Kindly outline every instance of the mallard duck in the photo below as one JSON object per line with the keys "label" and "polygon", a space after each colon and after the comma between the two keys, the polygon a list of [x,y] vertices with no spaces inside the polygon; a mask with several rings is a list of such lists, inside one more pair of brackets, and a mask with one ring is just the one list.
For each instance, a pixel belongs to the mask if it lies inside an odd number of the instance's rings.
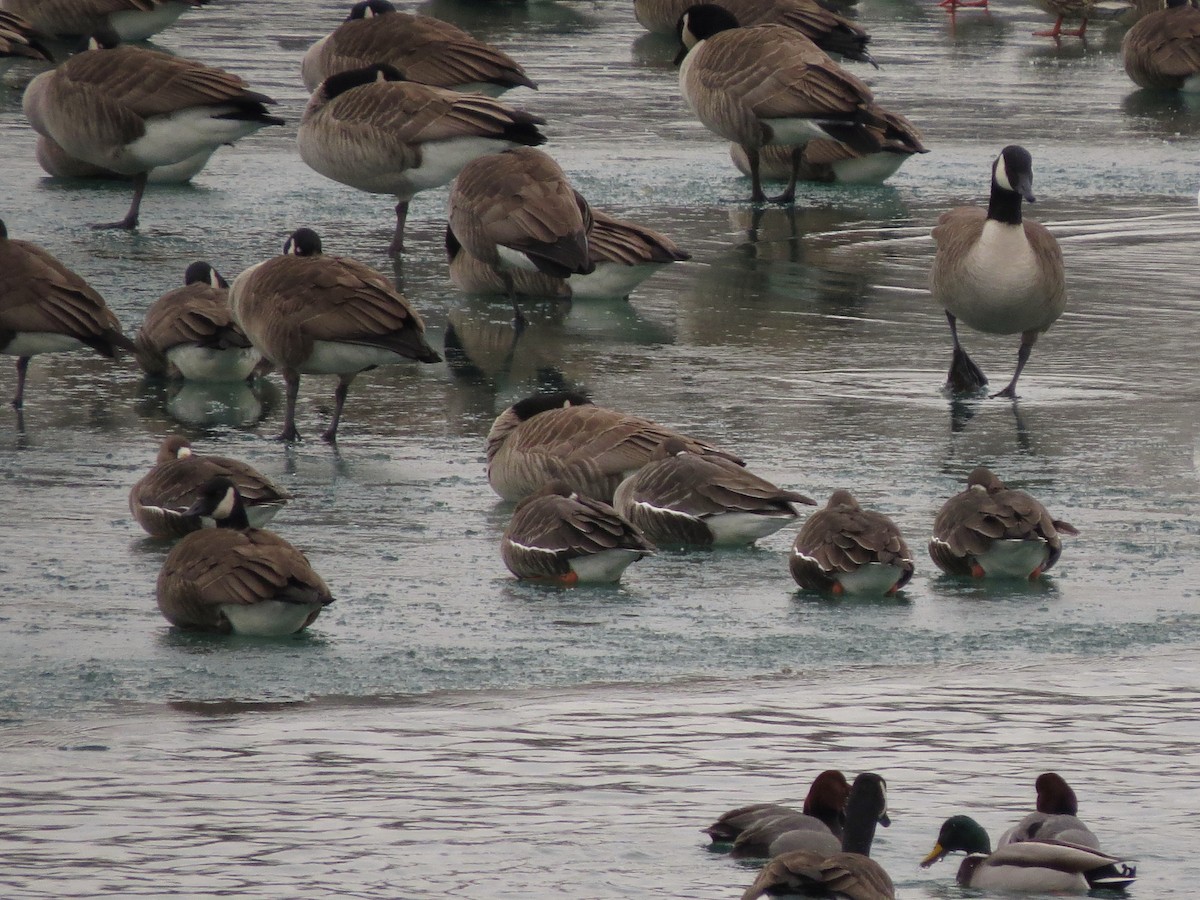
{"label": "mallard duck", "polygon": [[955,575],[1036,578],[1056,564],[1062,553],[1061,534],[1077,535],[1078,531],[1067,522],[1052,518],[1043,505],[1024,491],[1009,488],[986,467],[976,467],[967,478],[967,489],[947,500],[938,513],[928,547],[931,558],[944,572]]}
{"label": "mallard duck", "polygon": [[874,773],[862,773],[855,780],[848,797],[841,852],[828,855],[807,850],[785,852],[769,861],[742,896],[742,900],[753,900],[766,894],[848,898],[848,900],[895,900],[894,884],[883,867],[869,857],[877,824],[889,825],[884,778]]}
{"label": "mallard duck", "polygon": [[845,808],[850,786],[843,773],[837,770],[826,770],[814,778],[804,801],[802,810],[774,803],[760,803],[740,807],[725,813],[702,831],[711,837],[714,845],[731,844],[734,854],[740,856],[774,856],[773,848],[778,845],[780,849],[810,849],[831,855],[839,851],[845,818]]}
{"label": "mallard duck", "polygon": [[931,293],[944,309],[953,340],[953,356],[946,387],[953,392],[976,392],[989,382],[959,343],[956,324],[960,319],[975,330],[993,334],[1021,334],[1016,370],[1007,386],[993,396],[1016,398],[1016,385],[1039,335],[1049,329],[1066,308],[1066,289],[1062,253],[1057,240],[1043,225],[1022,219],[1022,200],[1033,202],[1031,154],[1019,145],[1006,146],[992,165],[990,201],[986,211],[978,207],[960,207],[943,213],[932,233],[937,249],[931,275]]}
{"label": "mallard duck", "polygon": [[1118,858],[1092,848],[1055,840],[1028,840],[1008,844],[992,852],[987,832],[973,818],[957,814],[943,823],[934,847],[921,863],[921,868],[927,868],[953,851],[962,851],[968,854],[960,866],[955,880],[963,886],[979,889],[1036,892],[1081,892],[1093,888],[1123,889],[1135,880],[1136,869],[1125,864]]}
{"label": "mallard duck", "polygon": [[1075,792],[1063,778],[1056,773],[1049,772],[1039,775],[1035,782],[1036,798],[1036,811],[1027,815],[1017,824],[1002,834],[997,843],[998,848],[1013,842],[1035,839],[1055,839],[1100,850],[1099,840],[1077,816],[1078,806]]}
{"label": "mallard duck", "polygon": [[793,542],[788,564],[793,578],[802,588],[835,593],[894,594],[910,581],[914,571],[912,556],[896,524],[884,514],[862,508],[848,490],[840,489],[832,494],[825,507],[810,516]]}

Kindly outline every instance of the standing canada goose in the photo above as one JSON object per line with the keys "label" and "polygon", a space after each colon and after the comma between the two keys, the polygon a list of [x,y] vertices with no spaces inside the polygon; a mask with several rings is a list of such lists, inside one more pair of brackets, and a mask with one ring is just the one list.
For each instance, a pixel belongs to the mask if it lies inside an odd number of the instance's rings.
{"label": "standing canada goose", "polygon": [[518,578],[554,581],[563,584],[616,582],[629,565],[655,551],[655,547],[631,524],[606,503],[578,494],[562,481],[552,481],[519,503],[502,538],[501,553],[505,565]]}
{"label": "standing canada goose", "polygon": [[897,526],[889,517],[876,511],[863,509],[848,490],[840,489],[832,494],[824,508],[810,516],[795,539],[789,559],[790,572],[802,588],[839,594],[894,594],[908,583],[915,571],[912,556]]}
{"label": "standing canada goose", "polygon": [[203,517],[187,513],[200,497],[201,489],[212,478],[222,476],[235,482],[250,524],[259,528],[268,523],[291,498],[290,494],[249,464],[227,457],[195,454],[189,440],[180,436],[168,436],[161,444],[154,467],[133,485],[129,495],[129,507],[137,523],[153,538],[177,538],[208,525]]}
{"label": "standing canada goose", "polygon": [[[865,31],[853,22],[839,15],[815,0],[722,0],[719,4],[730,12],[742,25],[779,24],[798,31],[826,52],[877,65],[866,48],[871,39]],[[693,5],[694,0],[634,0],[634,11],[639,23],[650,32],[675,35],[680,17]]]}
{"label": "standing canada goose", "polygon": [[92,227],[132,229],[137,226],[140,204],[150,170],[173,165],[242,138],[266,126],[283,124],[283,120],[267,114],[267,106],[276,101],[250,89],[242,79],[222,70],[160,52],[132,46],[114,46],[87,50],[66,60],[55,69],[37,76],[26,89],[22,107],[34,130],[51,138],[70,156],[133,178],[134,196],[128,212],[121,221]]}
{"label": "standing canada goose", "polygon": [[134,340],[138,362],[150,376],[209,381],[242,381],[252,374],[262,357],[234,320],[228,297],[228,284],[208,262],[198,261],[190,264],[185,273],[185,285],[163,295],[151,305]]}
{"label": "standing canada goose", "polygon": [[931,275],[931,295],[944,307],[953,342],[953,356],[946,387],[955,392],[974,392],[986,386],[988,379],[959,344],[957,329],[958,318],[976,330],[993,334],[1022,334],[1016,369],[1009,384],[994,396],[1016,398],[1016,384],[1039,334],[1049,329],[1065,310],[1066,292],[1062,253],[1056,238],[1041,224],[1022,220],[1022,199],[1033,203],[1031,155],[1017,144],[1005,147],[992,166],[990,202],[986,211],[977,207],[959,207],[942,214],[932,232],[937,249]]}
{"label": "standing canada goose", "polygon": [[544,120],[479,94],[465,94],[408,81],[390,65],[378,64],[329,76],[312,95],[304,113],[297,136],[300,156],[312,169],[331,179],[366,192],[396,195],[396,231],[388,251],[392,256],[401,253],[408,206],[415,193],[449,183],[471,160],[512,147],[545,143],[545,137],[537,128]]}
{"label": "standing canada goose", "polygon": [[1149,13],[1134,24],[1125,34],[1121,47],[1125,70],[1134,83],[1143,88],[1200,92],[1200,10],[1190,0],[1166,0],[1166,8]]}
{"label": "standing canada goose", "polygon": [[507,501],[521,500],[551,480],[560,479],[581,494],[610,503],[616,486],[629,474],[643,466],[664,441],[678,436],[692,452],[720,455],[740,463],[739,459],[705,442],[685,436],[649,420],[597,406],[581,394],[565,391],[533,395],[511,406],[497,417],[490,428],[486,448],[488,480],[494,491]]}
{"label": "standing canada goose", "polygon": [[[35,150],[35,158],[46,174],[54,178],[77,179],[131,180],[133,176],[126,175],[82,160],[72,156],[47,135],[38,134]],[[147,174],[147,184],[180,184],[188,182],[203,169],[217,148],[210,146],[177,163],[154,168]]]}
{"label": "standing canada goose", "polygon": [[1099,840],[1077,816],[1078,808],[1076,794],[1062,776],[1052,772],[1040,774],[1035,782],[1036,798],[1036,811],[1029,814],[1014,826],[1002,834],[997,845],[1002,847],[1010,843],[1036,839],[1043,840],[1054,839],[1096,849],[1100,848]]}
{"label": "standing canada goose", "polygon": [[95,35],[108,35],[123,43],[143,41],[169,26],[188,10],[205,4],[209,0],[0,0],[0,7],[25,17],[41,32],[63,39],[85,39]]}
{"label": "standing canada goose", "polygon": [[[881,145],[877,152],[858,152],[845,143],[829,138],[814,139],[802,147],[798,179],[806,181],[849,184],[880,184],[897,171],[912,155],[929,152],[922,142],[922,134],[906,117],[875,106],[871,110],[880,116],[881,125],[868,127],[877,137]],[[794,146],[788,145],[767,145],[760,150],[760,178],[774,180],[787,180],[792,174]],[[736,167],[745,175],[751,176],[750,160],[741,145],[734,143],[730,147],[730,155]]]}
{"label": "standing canada goose", "polygon": [[855,780],[847,799],[845,824],[840,852],[828,855],[804,849],[782,853],[767,863],[753,883],[742,895],[742,900],[753,900],[766,894],[848,898],[852,900],[895,900],[894,884],[885,870],[869,856],[877,824],[888,825],[885,781],[875,773],[862,773]]}
{"label": "standing canada goose", "polygon": [[0,9],[0,75],[4,74],[14,63],[21,61],[52,62],[52,55],[44,45],[42,36],[28,20],[18,15]]}
{"label": "standing canada goose", "polygon": [[18,410],[22,408],[27,370],[31,357],[41,353],[74,350],[87,346],[112,359],[118,348],[133,351],[133,343],[122,334],[120,324],[103,299],[86,281],[42,248],[29,242],[9,238],[5,222],[0,221],[0,352],[16,356],[17,385],[12,404]]}
{"label": "standing canada goose", "polygon": [[338,374],[333,419],[322,438],[334,443],[349,386],[359,372],[408,360],[435,364],[442,359],[425,341],[423,320],[384,275],[351,258],[323,256],[321,239],[313,229],[300,228],[285,241],[283,254],[248,268],[238,276],[230,290],[230,302],[239,325],[262,355],[281,371],[286,383],[285,427],[278,440],[293,441],[300,437],[295,424],[295,408],[301,374]]}
{"label": "standing canada goose", "polygon": [[329,35],[312,45],[303,58],[301,68],[304,85],[310,93],[331,75],[384,62],[401,71],[408,80],[428,85],[495,96],[517,86],[538,88],[518,63],[502,51],[476,38],[454,25],[436,18],[399,12],[389,0],[364,0],[354,5],[345,21]]}
{"label": "standing canada goose", "polygon": [[1035,579],[1056,564],[1062,552],[1060,533],[1077,535],[1078,531],[1068,523],[1051,517],[1043,505],[1024,491],[1007,488],[1001,480],[986,468],[978,467],[968,475],[967,489],[946,501],[937,515],[929,548],[931,559],[946,573],[956,575],[1011,577]]}
{"label": "standing canada goose", "polygon": [[801,811],[788,806],[771,803],[750,804],[727,812],[702,831],[711,837],[714,845],[731,844],[744,856],[758,855],[774,856],[770,849],[788,833],[787,849],[811,849],[830,855],[840,850],[845,817],[845,805],[851,788],[843,773],[837,770],[826,770],[812,781]]}
{"label": "standing canada goose", "polygon": [[591,226],[586,232],[589,260],[595,266],[592,272],[563,278],[536,271],[513,268],[501,269],[484,263],[462,247],[451,229],[447,229],[446,243],[451,281],[462,291],[479,294],[507,293],[509,288],[506,278],[511,279],[513,294],[527,297],[557,299],[592,299],[627,298],[638,285],[666,265],[690,259],[691,255],[663,234],[635,223],[618,219],[591,206]]}
{"label": "standing canada goose", "polygon": [[463,167],[450,194],[448,248],[454,241],[475,258],[498,271],[504,281],[518,327],[524,325],[524,317],[517,302],[510,270],[536,271],[562,279],[596,270],[590,257],[587,236],[592,216],[587,202],[569,183],[565,173],[549,155],[528,146],[478,158]]}
{"label": "standing canada goose", "polygon": [[218,475],[206,481],[187,515],[214,519],[217,526],[188,533],[168,554],[157,580],[157,601],[162,614],[175,626],[189,630],[261,636],[280,636],[302,631],[334,600],[327,586],[300,551],[274,533],[250,526],[242,499],[234,481]]}
{"label": "standing canada goose", "polygon": [[[1036,0],[1037,5],[1057,18],[1051,29],[1033,32],[1035,36],[1058,38],[1064,36],[1084,37],[1089,19],[1097,19],[1112,20],[1128,14],[1134,9],[1133,0]],[[1071,32],[1062,30],[1063,22],[1068,19],[1081,22],[1079,27]]]}
{"label": "standing canada goose", "polygon": [[743,147],[751,172],[753,202],[765,202],[759,174],[760,149],[771,144],[794,144],[792,173],[786,190],[775,200],[792,203],[804,145],[813,139],[831,137],[849,144],[858,153],[875,153],[882,147],[877,134],[884,121],[872,108],[874,99],[867,85],[841,68],[805,36],[782,25],[760,25],[741,29],[736,18],[722,7],[712,4],[691,5],[680,19],[679,32],[685,55],[681,55],[680,84],[684,98],[701,123],[717,134]]}
{"label": "standing canada goose", "polygon": [[1135,880],[1136,870],[1116,857],[1092,848],[1058,840],[1035,839],[1007,844],[992,852],[987,832],[976,821],[959,814],[948,819],[943,824],[934,847],[919,865],[925,869],[952,852],[962,851],[968,854],[960,866],[956,878],[959,885],[987,890],[1047,893],[1054,892],[1081,892],[1099,888],[1122,890]]}
{"label": "standing canada goose", "polygon": [[622,481],[615,491],[613,505],[623,516],[636,525],[656,544],[713,546],[718,545],[746,545],[775,532],[798,519],[795,503],[814,505],[813,500],[799,493],[782,489],[749,471],[737,463],[719,456],[691,453],[682,438],[668,438],[653,452],[647,464]]}

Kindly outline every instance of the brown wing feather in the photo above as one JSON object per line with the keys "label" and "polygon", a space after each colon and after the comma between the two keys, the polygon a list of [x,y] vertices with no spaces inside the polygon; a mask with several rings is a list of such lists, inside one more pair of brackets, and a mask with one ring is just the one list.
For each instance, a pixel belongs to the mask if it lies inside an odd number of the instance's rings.
{"label": "brown wing feather", "polygon": [[1143,87],[1155,89],[1175,89],[1180,87],[1185,78],[1200,72],[1200,10],[1189,5],[1179,8],[1161,9],[1146,15],[1131,27],[1122,41],[1122,53],[1126,71],[1134,82]]}
{"label": "brown wing feather", "polygon": [[633,266],[651,262],[662,263],[687,260],[692,257],[663,234],[632,222],[618,219],[592,207],[593,225],[588,233],[589,255],[594,262],[609,261]]}
{"label": "brown wing feather", "polygon": [[134,340],[140,361],[147,370],[162,373],[167,369],[164,353],[172,348],[182,344],[196,344],[212,347],[250,347],[250,342],[234,320],[228,301],[228,290],[204,283],[193,283],[167,292],[152,304]]}

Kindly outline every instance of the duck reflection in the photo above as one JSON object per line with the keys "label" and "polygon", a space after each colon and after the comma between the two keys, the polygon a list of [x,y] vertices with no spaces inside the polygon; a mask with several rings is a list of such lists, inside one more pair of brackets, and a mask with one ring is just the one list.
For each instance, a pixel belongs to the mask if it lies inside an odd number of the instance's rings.
{"label": "duck reflection", "polygon": [[1130,120],[1128,127],[1140,134],[1176,140],[1181,136],[1194,136],[1200,133],[1200,94],[1178,91],[1161,91],[1141,89],[1127,94],[1121,101],[1121,110]]}
{"label": "duck reflection", "polygon": [[253,426],[268,416],[278,401],[279,391],[275,384],[262,378],[251,381],[227,382],[208,382],[176,381],[168,383],[165,388],[165,408],[168,415],[181,424],[204,429],[219,427],[243,428]]}
{"label": "duck reflection", "polygon": [[[949,397],[949,406],[951,435],[963,434],[972,420],[982,408],[982,404],[988,399],[985,391],[981,391],[978,396],[966,397],[961,395]],[[1025,419],[1020,410],[1018,401],[1014,398],[1008,401],[1014,419],[1016,444],[1018,451],[1022,453],[1034,453],[1032,434]],[[1001,405],[988,403],[989,409]]]}

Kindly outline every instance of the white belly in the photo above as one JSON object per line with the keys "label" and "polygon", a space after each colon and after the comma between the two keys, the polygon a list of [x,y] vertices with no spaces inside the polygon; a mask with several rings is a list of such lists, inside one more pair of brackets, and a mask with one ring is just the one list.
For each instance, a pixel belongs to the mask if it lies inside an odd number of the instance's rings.
{"label": "white belly", "polygon": [[192,344],[183,344],[172,348],[166,352],[167,358],[179,371],[184,379],[200,381],[239,381],[248,378],[261,358],[261,354],[253,348],[241,348],[217,349],[200,347]]}
{"label": "white belly", "polygon": [[640,265],[628,265],[612,262],[602,262],[597,264],[594,272],[586,275],[572,275],[568,281],[572,299],[602,299],[625,298],[643,281],[660,269],[665,264],[651,263]]}
{"label": "white belly", "polygon": [[884,152],[879,152],[854,159],[842,160],[831,164],[837,183],[856,184],[879,184],[895,173],[908,158],[908,154]]}
{"label": "white belly", "polygon": [[129,10],[112,13],[109,17],[109,24],[123,43],[142,41],[164,29],[177,20],[189,6],[183,2],[165,2],[148,11]]}
{"label": "white belly", "polygon": [[1011,334],[1046,327],[1047,298],[1039,286],[1039,269],[1037,260],[1021,225],[1007,225],[988,219],[978,242],[965,259],[963,277],[965,288],[946,301],[947,309],[976,331],[998,334]]}
{"label": "white belly", "polygon": [[1048,558],[1049,550],[1046,544],[1040,540],[995,540],[987,552],[976,557],[978,563],[987,576],[1000,577],[1026,578]]}
{"label": "white belly", "polygon": [[49,332],[20,332],[0,350],[3,353],[20,357],[28,357],[43,353],[77,350],[85,346],[82,342],[68,335]]}
{"label": "white belly", "polygon": [[888,593],[904,573],[898,566],[870,563],[862,566],[854,572],[839,575],[835,578],[841,585],[845,593],[863,595],[882,595]]}
{"label": "white belly", "polygon": [[622,549],[614,549],[570,560],[569,564],[571,569],[578,577],[579,582],[600,583],[609,583],[618,581],[627,567],[644,555],[641,551]]}
{"label": "white belly", "polygon": [[387,349],[366,345],[337,342],[315,341],[311,355],[297,370],[303,374],[347,374],[359,372],[372,367],[397,363],[406,359],[399,354]]}
{"label": "white belly", "polygon": [[110,163],[95,159],[89,160],[104,165],[109,165],[117,171],[132,174],[152,168],[178,163],[205,151],[211,152],[221,145],[231,143],[264,127],[263,122],[216,118],[222,114],[237,112],[233,106],[187,108],[168,115],[150,117],[145,124],[145,134],[129,145]]}
{"label": "white belly", "polygon": [[303,627],[313,612],[321,608],[319,604],[298,604],[269,600],[245,605],[229,604],[221,607],[222,612],[232,625],[234,633],[255,636],[282,636],[295,633]]}
{"label": "white belly", "polygon": [[748,544],[776,532],[795,520],[795,516],[789,514],[767,515],[740,512],[719,514],[704,518],[703,522],[712,533],[714,545],[741,545]]}

